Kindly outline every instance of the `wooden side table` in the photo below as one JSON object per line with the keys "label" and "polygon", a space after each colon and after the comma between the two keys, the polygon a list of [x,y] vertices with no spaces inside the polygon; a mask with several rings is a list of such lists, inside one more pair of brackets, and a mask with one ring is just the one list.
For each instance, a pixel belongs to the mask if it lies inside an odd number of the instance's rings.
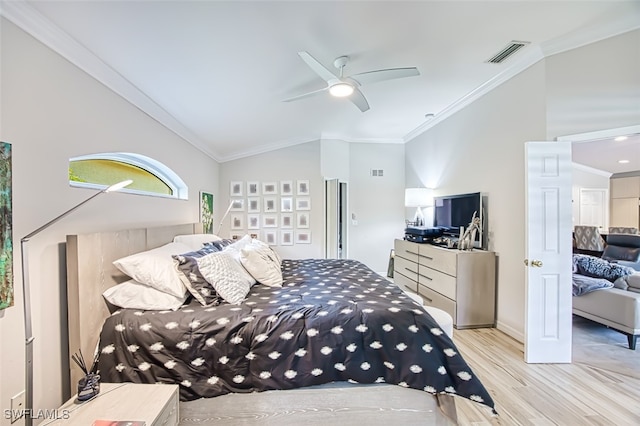
{"label": "wooden side table", "polygon": [[179,424],[179,387],[175,385],[152,384],[116,383],[101,383],[100,393],[93,399],[80,403],[76,401],[76,395],[55,411],[55,419],[46,419],[41,425],[67,426],[71,424],[91,426],[95,420],[132,421],[144,421],[146,426],[174,426]]}

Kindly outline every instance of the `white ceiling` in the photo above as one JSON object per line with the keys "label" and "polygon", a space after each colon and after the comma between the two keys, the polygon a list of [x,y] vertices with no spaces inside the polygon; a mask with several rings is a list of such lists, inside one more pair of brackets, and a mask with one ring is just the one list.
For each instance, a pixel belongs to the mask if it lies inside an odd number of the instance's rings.
{"label": "white ceiling", "polygon": [[[4,1],[2,14],[68,58],[219,162],[319,138],[337,138],[348,141],[404,143],[491,88],[545,56],[626,31],[640,26],[640,2],[636,1],[413,1],[409,2],[387,1],[233,1]],[[330,69],[336,56],[349,55],[345,75],[376,69],[417,66],[422,75],[361,87],[372,109],[363,113],[345,99],[331,98],[327,93],[287,103],[283,99],[326,86],[296,54],[304,49]],[[499,65],[484,62],[513,40],[532,42],[514,56]],[[425,119],[427,113],[435,113],[435,118]]]}

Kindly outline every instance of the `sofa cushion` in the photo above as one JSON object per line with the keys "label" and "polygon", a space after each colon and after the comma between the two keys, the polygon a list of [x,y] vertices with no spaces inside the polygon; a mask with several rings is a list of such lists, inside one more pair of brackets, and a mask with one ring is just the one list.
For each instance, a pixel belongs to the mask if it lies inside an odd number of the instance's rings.
{"label": "sofa cushion", "polygon": [[574,313],[580,314],[582,312],[587,313],[586,317],[597,321],[600,318],[604,319],[606,324],[623,331],[635,334],[640,333],[640,293],[631,292],[614,288],[592,292],[578,297],[573,297],[573,305]]}
{"label": "sofa cushion", "polygon": [[573,285],[572,290],[573,296],[580,296],[587,293],[594,291],[613,287],[613,283],[607,279],[594,277],[578,274],[572,274],[572,283]]}
{"label": "sofa cushion", "polygon": [[613,282],[620,277],[633,274],[636,271],[632,268],[607,261],[607,260],[588,255],[574,254],[573,260],[576,265],[579,274],[600,278],[604,278],[612,282]]}

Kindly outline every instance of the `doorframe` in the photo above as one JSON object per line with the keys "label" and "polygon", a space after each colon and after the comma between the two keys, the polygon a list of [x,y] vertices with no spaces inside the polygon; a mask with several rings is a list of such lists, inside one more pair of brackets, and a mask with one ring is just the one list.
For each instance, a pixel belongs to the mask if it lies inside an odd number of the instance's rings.
{"label": "doorframe", "polygon": [[[557,137],[554,139],[557,141],[568,141],[574,143],[586,142],[598,139],[610,138],[633,133],[640,133],[640,124],[631,126],[607,129],[603,130],[574,134]],[[525,326],[525,334],[529,333],[528,327]],[[566,166],[571,168],[571,165]],[[525,341],[527,337],[525,336]]]}

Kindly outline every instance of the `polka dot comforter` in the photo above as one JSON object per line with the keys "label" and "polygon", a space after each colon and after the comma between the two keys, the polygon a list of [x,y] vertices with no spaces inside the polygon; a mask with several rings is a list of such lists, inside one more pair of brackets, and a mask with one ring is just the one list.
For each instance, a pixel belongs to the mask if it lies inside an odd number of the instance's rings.
{"label": "polka dot comforter", "polygon": [[494,408],[490,395],[465,361],[452,341],[425,310],[396,286],[358,261],[330,259],[283,260],[283,288],[274,288],[256,284],[240,305],[224,304],[206,307],[194,301],[175,311],[141,311],[124,309],[116,312],[105,321],[100,339],[99,371],[104,382],[168,383],[179,384],[181,400],[189,400],[226,394],[281,389],[289,389],[338,381],[346,381],[363,384],[384,383],[422,390],[431,394],[447,393],[467,398]]}

